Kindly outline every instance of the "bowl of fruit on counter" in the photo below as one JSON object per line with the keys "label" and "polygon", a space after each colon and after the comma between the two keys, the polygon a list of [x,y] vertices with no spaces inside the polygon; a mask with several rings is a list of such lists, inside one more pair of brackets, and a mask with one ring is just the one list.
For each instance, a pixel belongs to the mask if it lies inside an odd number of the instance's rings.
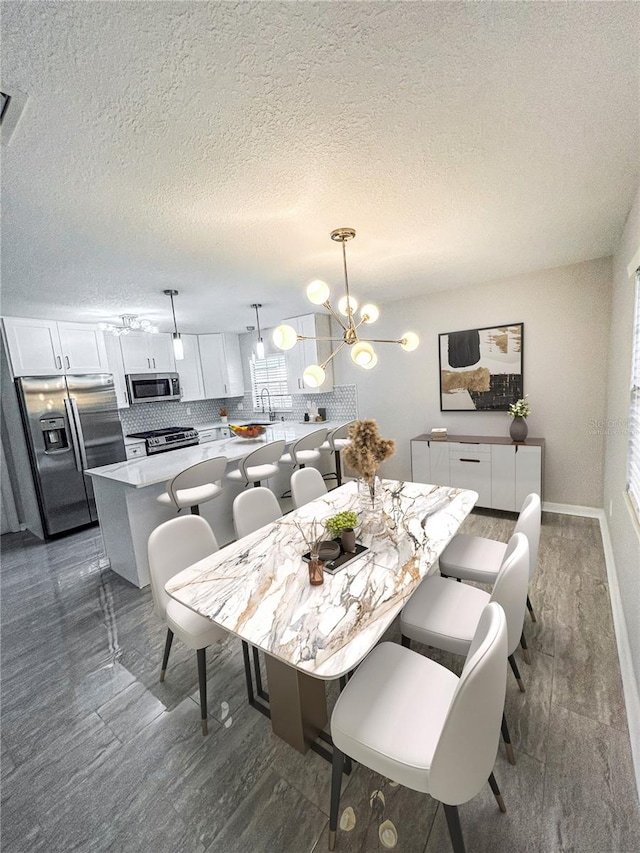
{"label": "bowl of fruit on counter", "polygon": [[229,428],[233,434],[237,437],[245,439],[256,439],[263,435],[266,431],[266,426],[259,424],[248,424],[246,425],[229,425]]}

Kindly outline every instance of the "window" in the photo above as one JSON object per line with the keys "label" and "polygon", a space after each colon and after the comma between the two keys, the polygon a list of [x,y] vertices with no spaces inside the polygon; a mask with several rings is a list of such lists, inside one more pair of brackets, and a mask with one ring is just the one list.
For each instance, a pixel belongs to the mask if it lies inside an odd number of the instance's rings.
{"label": "window", "polygon": [[635,309],[634,331],[632,349],[632,362],[630,400],[628,432],[629,436],[627,471],[627,485],[629,496],[640,519],[640,268],[636,273]]}
{"label": "window", "polygon": [[[292,397],[288,390],[288,382],[285,353],[269,354],[263,359],[250,359],[250,368],[253,405],[254,409],[262,409],[262,402],[261,393],[265,388],[269,392],[272,410],[293,409]],[[269,409],[267,395],[263,393],[265,410]]]}

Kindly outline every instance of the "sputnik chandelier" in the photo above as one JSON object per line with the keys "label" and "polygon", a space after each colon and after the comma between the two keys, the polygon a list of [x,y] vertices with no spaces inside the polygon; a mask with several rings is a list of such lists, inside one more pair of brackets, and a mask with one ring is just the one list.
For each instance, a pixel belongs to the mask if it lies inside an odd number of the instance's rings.
{"label": "sputnik chandelier", "polygon": [[[351,357],[354,362],[365,369],[372,369],[378,362],[377,356],[371,343],[397,343],[407,351],[415,350],[419,343],[419,337],[413,332],[406,332],[399,340],[360,338],[358,331],[362,324],[371,324],[379,318],[379,309],[374,304],[366,304],[361,307],[359,323],[353,318],[359,306],[355,298],[350,296],[345,243],[356,236],[356,231],[351,228],[340,228],[331,232],[331,239],[342,244],[343,261],[345,284],[345,294],[338,302],[338,314],[329,301],[330,289],[324,281],[314,280],[307,287],[307,296],[312,303],[326,308],[342,329],[342,338],[324,338],[312,336],[299,335],[293,327],[286,324],[278,326],[274,331],[272,338],[274,343],[279,349],[286,350],[290,349],[299,341],[308,340],[329,341],[339,344],[324,362],[307,366],[303,374],[305,384],[312,388],[320,387],[325,380],[325,366],[346,346],[351,347]],[[341,318],[346,317],[346,323]]]}
{"label": "sputnik chandelier", "polygon": [[126,335],[134,331],[138,331],[155,334],[159,332],[159,328],[146,319],[130,314],[121,315],[122,325],[119,326],[112,323],[99,323],[99,328],[116,336]]}

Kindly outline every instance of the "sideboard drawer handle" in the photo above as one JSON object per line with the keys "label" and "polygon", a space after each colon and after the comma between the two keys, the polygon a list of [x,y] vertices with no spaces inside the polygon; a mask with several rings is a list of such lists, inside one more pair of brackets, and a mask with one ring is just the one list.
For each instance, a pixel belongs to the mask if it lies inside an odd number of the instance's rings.
{"label": "sideboard drawer handle", "polygon": [[464,462],[469,462],[478,463],[481,461],[478,459],[462,458],[461,457],[459,461]]}

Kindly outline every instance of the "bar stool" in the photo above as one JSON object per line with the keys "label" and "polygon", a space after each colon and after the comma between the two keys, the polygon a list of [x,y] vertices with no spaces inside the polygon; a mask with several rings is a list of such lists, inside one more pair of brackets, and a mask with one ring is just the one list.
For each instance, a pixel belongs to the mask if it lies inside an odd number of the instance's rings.
{"label": "bar stool", "polygon": [[286,445],[285,440],[278,440],[264,445],[251,452],[238,462],[238,468],[229,472],[226,477],[235,483],[244,483],[245,487],[251,483],[256,487],[260,487],[262,480],[267,479],[275,475],[279,470],[278,462]]}
{"label": "bar stool", "polygon": [[183,470],[167,483],[166,491],[157,497],[157,502],[167,507],[175,507],[179,512],[183,509],[189,507],[192,515],[199,515],[199,504],[214,499],[222,493],[222,487],[217,484],[222,478],[228,461],[226,457],[221,456],[202,461]]}
{"label": "bar stool", "polygon": [[325,474],[323,479],[331,479],[335,478],[339,487],[342,483],[342,473],[340,451],[350,443],[349,432],[350,428],[354,421],[350,421],[332,430],[328,433],[326,441],[320,447],[321,451],[330,451],[334,453],[335,459],[335,473]]}
{"label": "bar stool", "polygon": [[[292,464],[296,467],[303,468],[308,464],[318,461],[321,457],[320,447],[326,439],[328,431],[326,427],[314,431],[299,439],[292,444],[289,451],[281,456],[279,461],[283,464]],[[281,497],[289,497],[291,493],[288,489]]]}

